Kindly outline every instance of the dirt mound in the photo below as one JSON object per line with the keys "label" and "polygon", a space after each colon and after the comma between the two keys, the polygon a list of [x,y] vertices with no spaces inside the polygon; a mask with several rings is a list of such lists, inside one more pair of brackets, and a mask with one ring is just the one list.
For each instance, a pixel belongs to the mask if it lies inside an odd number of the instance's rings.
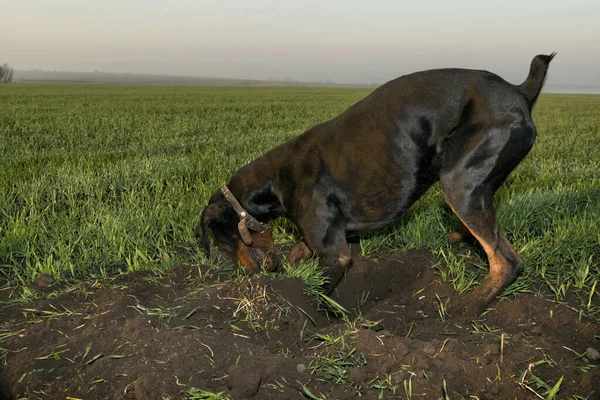
{"label": "dirt mound", "polygon": [[[430,255],[423,251],[410,251],[399,257],[380,255],[371,259],[359,259],[330,297],[350,312],[344,319],[315,309],[315,302],[304,294],[304,285],[298,278],[254,278],[235,283],[218,283],[218,277],[207,277],[199,268],[187,266],[171,270],[160,277],[147,273],[128,274],[110,280],[88,283],[47,301],[5,306],[0,313],[0,398],[170,399],[185,398],[199,399],[220,393],[222,397],[268,399],[309,398],[350,399],[359,398],[462,398],[485,399],[546,397],[556,387],[561,397],[599,398],[600,367],[586,348],[600,348],[598,324],[587,319],[578,300],[562,305],[526,293],[513,300],[500,300],[482,319],[473,321],[445,313],[447,303],[460,296],[446,283],[440,283]],[[2,292],[5,301],[10,299],[9,291]]]}

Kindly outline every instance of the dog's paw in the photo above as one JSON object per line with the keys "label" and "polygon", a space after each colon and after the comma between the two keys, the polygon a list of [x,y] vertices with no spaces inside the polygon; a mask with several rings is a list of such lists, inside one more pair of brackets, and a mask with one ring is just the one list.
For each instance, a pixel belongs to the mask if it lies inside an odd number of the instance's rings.
{"label": "dog's paw", "polygon": [[450,245],[455,245],[464,241],[465,239],[463,235],[459,232],[453,232],[449,234],[448,233],[447,240]]}
{"label": "dog's paw", "polygon": [[300,262],[312,257],[313,253],[312,251],[305,242],[300,240],[295,244],[290,252],[287,257],[287,261],[293,268]]}
{"label": "dog's paw", "polygon": [[323,287],[326,295],[329,295],[342,279],[345,275],[348,269],[352,263],[352,259],[349,257],[345,257],[343,265],[339,262],[330,264],[332,265],[326,270],[325,275],[328,279],[327,283],[324,284]]}
{"label": "dog's paw", "polygon": [[328,295],[334,290],[337,285],[342,279],[346,272],[345,268],[330,268],[325,274],[328,280],[323,286],[324,294]]}

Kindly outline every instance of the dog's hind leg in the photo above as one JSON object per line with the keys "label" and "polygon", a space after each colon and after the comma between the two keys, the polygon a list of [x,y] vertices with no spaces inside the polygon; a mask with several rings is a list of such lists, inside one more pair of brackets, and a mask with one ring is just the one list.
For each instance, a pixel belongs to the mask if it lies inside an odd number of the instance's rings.
{"label": "dog's hind leg", "polygon": [[[470,294],[461,306],[470,314],[476,313],[477,315],[484,311],[486,306],[495,298],[500,291],[513,282],[524,266],[523,260],[514,249],[499,226],[495,212],[492,206],[493,202],[493,193],[485,198],[455,193],[445,198],[457,215],[481,245],[486,253],[489,263],[489,272],[481,285]],[[480,204],[489,204],[489,208],[479,209]]]}
{"label": "dog's hind leg", "polygon": [[457,157],[447,159],[447,165],[443,166],[440,176],[440,181],[447,202],[464,225],[483,247],[489,262],[489,272],[481,285],[469,295],[463,305],[459,305],[471,314],[474,312],[481,313],[500,291],[513,282],[524,266],[523,260],[514,249],[500,228],[494,207],[494,193],[530,149],[535,135],[535,129],[525,121],[516,120],[503,126],[498,125],[486,131],[476,131],[465,129],[463,139],[458,136],[456,142],[450,143],[449,152]]}

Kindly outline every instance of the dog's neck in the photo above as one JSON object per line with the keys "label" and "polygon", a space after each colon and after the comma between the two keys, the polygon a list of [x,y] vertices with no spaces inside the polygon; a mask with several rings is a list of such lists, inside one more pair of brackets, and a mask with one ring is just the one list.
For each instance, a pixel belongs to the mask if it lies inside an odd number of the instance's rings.
{"label": "dog's neck", "polygon": [[289,143],[285,143],[269,151],[249,164],[246,165],[235,171],[228,184],[231,191],[242,204],[245,209],[261,222],[265,222],[281,216],[286,216],[285,206],[282,202],[284,197],[289,194],[281,193],[284,185],[280,185],[280,170],[284,167],[290,169],[289,162],[291,160],[282,157],[287,157],[288,152],[279,151],[282,147],[289,146]]}
{"label": "dog's neck", "polygon": [[257,172],[250,169],[244,169],[243,171],[239,170],[233,175],[228,185],[231,191],[246,210],[258,220],[264,222],[284,215],[279,197],[276,193],[276,189],[272,178],[267,176],[259,176],[250,172]]}

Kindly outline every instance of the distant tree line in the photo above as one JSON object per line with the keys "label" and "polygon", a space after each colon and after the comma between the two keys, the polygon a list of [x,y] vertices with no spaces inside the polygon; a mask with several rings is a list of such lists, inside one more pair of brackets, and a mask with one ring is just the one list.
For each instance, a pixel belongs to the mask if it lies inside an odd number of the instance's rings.
{"label": "distant tree line", "polygon": [[4,64],[0,66],[0,83],[11,83],[13,80],[13,73],[14,71],[8,64],[4,63]]}

